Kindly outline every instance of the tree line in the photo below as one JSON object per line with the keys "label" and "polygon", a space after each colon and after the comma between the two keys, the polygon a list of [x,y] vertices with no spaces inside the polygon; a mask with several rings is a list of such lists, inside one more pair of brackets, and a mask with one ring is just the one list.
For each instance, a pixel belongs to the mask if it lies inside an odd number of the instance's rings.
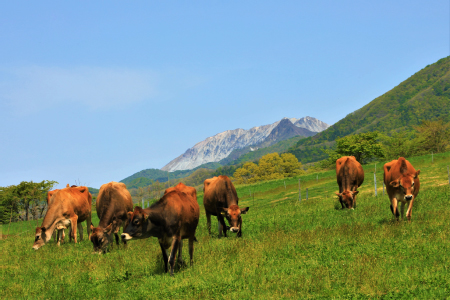
{"label": "tree line", "polygon": [[359,163],[363,164],[378,159],[394,160],[400,157],[409,157],[432,153],[440,153],[450,151],[450,123],[445,123],[441,120],[435,121],[424,120],[420,126],[413,126],[414,131],[403,131],[397,132],[389,136],[378,131],[351,135],[336,140],[336,146],[334,150],[328,149],[323,151],[328,155],[327,159],[321,161],[319,165],[324,168],[333,167],[337,159],[343,156],[354,156]]}
{"label": "tree line", "polygon": [[275,152],[262,156],[257,163],[249,162],[244,163],[242,167],[237,169],[233,175],[235,182],[239,184],[246,183],[252,183],[265,180],[276,179],[281,179],[287,177],[292,177],[303,173],[302,165],[294,155],[290,153],[283,153],[280,155]]}
{"label": "tree line", "polygon": [[54,181],[44,180],[40,182],[23,181],[19,184],[5,187],[0,187],[0,222],[5,223],[9,223],[10,221],[14,221],[36,219],[42,218],[47,208],[47,202],[46,200],[47,192],[52,189],[54,185],[59,182]]}

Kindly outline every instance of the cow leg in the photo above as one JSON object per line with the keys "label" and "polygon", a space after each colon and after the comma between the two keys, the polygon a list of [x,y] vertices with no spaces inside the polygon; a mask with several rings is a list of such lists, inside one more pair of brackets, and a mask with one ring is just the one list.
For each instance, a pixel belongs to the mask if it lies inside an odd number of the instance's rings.
{"label": "cow leg", "polygon": [[391,210],[393,214],[396,217],[397,221],[399,217],[398,204],[397,200],[396,198],[392,198],[391,201]]}
{"label": "cow leg", "polygon": [[90,227],[92,223],[91,220],[91,212],[90,212],[86,220],[87,228],[87,234],[89,239],[91,234],[91,229]]}
{"label": "cow leg", "polygon": [[81,223],[78,223],[77,226],[79,233],[80,237],[80,241],[84,240],[83,239],[83,228]]}
{"label": "cow leg", "polygon": [[[123,245],[124,243],[124,249],[127,245],[127,241],[122,239]],[[122,234],[125,228],[123,227],[122,230]],[[126,224],[122,223],[123,225],[123,226]]]}
{"label": "cow leg", "polygon": [[222,235],[222,232],[226,238],[227,237],[226,226],[225,221],[222,215],[220,214],[217,215],[218,223],[219,239]]}
{"label": "cow leg", "polygon": [[72,229],[73,227],[71,223],[68,228],[69,228],[69,243],[73,242],[72,241],[73,235],[72,237],[72,232],[73,230]]}
{"label": "cow leg", "polygon": [[114,232],[115,238],[115,240],[118,247],[119,245],[119,236],[117,232],[115,234]]}
{"label": "cow leg", "polygon": [[191,267],[193,264],[193,260],[194,244],[194,239],[195,238],[191,237],[189,239],[189,248],[190,262]]}
{"label": "cow leg", "polygon": [[401,218],[403,221],[405,214],[404,215],[405,210],[405,204],[403,201],[401,204]]}
{"label": "cow leg", "polygon": [[176,255],[179,245],[181,238],[181,236],[174,236],[173,239],[171,253],[168,259],[168,262],[170,266],[170,275],[173,276],[173,272],[175,263]]}
{"label": "cow leg", "polygon": [[62,230],[58,230],[58,229],[54,232],[56,232],[56,237],[57,245],[60,246],[60,244],[62,236],[63,228]]}
{"label": "cow leg", "polygon": [[167,252],[161,241],[161,239],[159,242],[163,257],[163,259],[165,266],[165,273],[169,272],[168,271],[168,257]]}
{"label": "cow leg", "polygon": [[183,264],[184,266],[184,262],[182,258],[182,253],[183,241],[181,238],[179,244],[178,256],[177,263],[182,266]]}
{"label": "cow leg", "polygon": [[407,216],[408,221],[411,221],[412,213],[412,209],[413,205],[414,197],[413,198],[409,203],[408,208],[406,214],[406,218]]}
{"label": "cow leg", "polygon": [[78,226],[77,221],[78,217],[75,215],[70,219],[71,221],[71,231],[70,235],[72,240],[72,238],[74,239],[74,243],[77,243],[77,224]]}
{"label": "cow leg", "polygon": [[207,227],[209,235],[211,235],[211,213],[210,215],[207,211],[206,213],[207,223]]}

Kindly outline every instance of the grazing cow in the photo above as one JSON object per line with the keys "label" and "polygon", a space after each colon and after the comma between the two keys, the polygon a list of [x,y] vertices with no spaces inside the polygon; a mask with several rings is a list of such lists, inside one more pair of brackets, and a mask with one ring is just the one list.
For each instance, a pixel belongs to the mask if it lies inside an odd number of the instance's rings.
{"label": "grazing cow", "polygon": [[[55,192],[52,196],[49,202],[49,207],[41,226],[36,228],[35,241],[32,248],[36,250],[38,249],[49,241],[54,230],[58,228],[64,228],[70,225],[72,229],[70,232],[70,236],[77,244],[76,232],[77,234],[77,225],[84,221],[87,221],[87,233],[90,234],[91,214],[92,197],[88,190],[88,188],[84,186],[78,187],[68,187]],[[81,226],[80,235],[80,240],[82,240],[82,228]]]}
{"label": "grazing cow", "polygon": [[[55,239],[58,246],[60,245],[61,241],[64,242],[65,236],[64,228],[65,229],[67,229],[65,225],[61,222],[56,226],[56,231],[53,232],[53,238]],[[47,204],[49,208],[51,203],[51,202],[53,194],[54,194],[61,189],[54,189],[56,190],[49,191],[47,194]],[[82,231],[82,226],[79,222],[78,226],[78,230]],[[69,187],[69,184],[67,184],[66,187]],[[68,224],[69,228],[70,228],[70,224]],[[76,186],[71,186],[74,187]],[[71,241],[71,236],[70,239]]]}
{"label": "grazing cow", "polygon": [[[189,238],[189,252],[191,266],[193,262],[194,241],[196,241],[195,234],[199,219],[199,206],[197,202],[196,193],[194,188],[188,187],[180,182],[176,187],[167,189],[162,198],[148,208],[135,207],[133,212],[128,213],[128,219],[124,230],[121,236],[123,240],[138,239],[142,239],[152,237],[157,237],[161,248],[165,266],[165,272],[168,273],[168,263],[170,266],[170,274],[173,275],[177,250],[179,250],[178,261],[182,263],[181,256],[181,243],[182,239]],[[172,248],[169,257],[166,251],[171,246]]]}
{"label": "grazing cow", "polygon": [[418,176],[420,174],[420,170],[416,171],[409,161],[402,157],[397,160],[394,160],[384,165],[384,181],[389,198],[391,202],[391,211],[398,221],[399,216],[398,207],[398,202],[401,201],[401,217],[404,218],[404,209],[406,202],[408,205],[406,215],[409,221],[411,220],[413,203],[419,192],[420,186],[420,182]]}
{"label": "grazing cow", "polygon": [[[207,226],[209,234],[211,234],[211,215],[217,216],[218,224],[219,238],[223,233],[226,238],[227,229],[229,228],[231,232],[237,233],[238,238],[242,236],[242,220],[241,215],[248,213],[249,207],[241,209],[238,205],[238,198],[236,190],[230,179],[226,176],[221,175],[204,181],[204,197],[203,201],[207,219]],[[228,228],[225,223],[224,217],[227,219],[230,226]]]}
{"label": "grazing cow", "polygon": [[339,193],[335,193],[339,198],[342,208],[354,209],[356,206],[356,196],[358,193],[357,188],[361,186],[364,180],[364,172],[362,167],[360,163],[356,160],[354,156],[345,156],[340,158],[336,162],[336,170],[337,182],[339,186]]}
{"label": "grazing cow", "polygon": [[[124,225],[128,217],[128,212],[133,212],[133,204],[131,196],[124,183],[119,183],[113,181],[101,186],[96,203],[96,208],[99,219],[99,227],[90,226],[92,234],[91,234],[90,239],[93,244],[95,253],[106,253],[108,244],[111,244],[111,249],[113,245],[112,234],[114,231],[116,243],[119,246],[119,237],[118,232],[121,225]],[[125,239],[123,244],[126,244]]]}
{"label": "grazing cow", "polygon": [[[63,229],[61,229],[53,232],[53,236],[56,241],[58,246],[60,245],[60,241],[63,241],[64,243],[65,234]],[[47,194],[47,203],[48,207],[50,207],[50,203],[51,197],[60,189],[54,189],[56,190],[48,191]]]}

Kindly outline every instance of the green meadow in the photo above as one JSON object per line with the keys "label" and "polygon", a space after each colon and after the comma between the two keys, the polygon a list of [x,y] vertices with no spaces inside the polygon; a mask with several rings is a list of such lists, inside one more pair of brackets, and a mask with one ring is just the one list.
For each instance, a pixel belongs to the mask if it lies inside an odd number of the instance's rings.
{"label": "green meadow", "polygon": [[[233,234],[221,239],[217,238],[217,221],[213,218],[214,235],[208,236],[202,202],[202,193],[198,195],[201,213],[194,253],[194,265],[177,266],[173,278],[165,273],[160,248],[155,238],[130,241],[127,248],[115,246],[107,255],[92,255],[92,244],[86,239],[78,244],[66,243],[59,247],[52,241],[37,251],[32,250],[36,221],[2,225],[3,235],[9,235],[0,241],[1,251],[0,262],[1,268],[0,299],[212,299],[450,299],[450,187],[446,168],[450,163],[450,153],[435,155],[415,157],[408,159],[420,171],[421,189],[414,203],[412,221],[395,221],[389,208],[389,199],[383,192],[382,179],[384,162],[364,166],[365,180],[358,196],[356,210],[342,210],[334,192],[338,191],[334,170],[308,174],[300,177],[236,186],[240,200],[240,206],[250,206],[249,214],[243,215],[243,236],[239,239]],[[189,261],[187,240],[184,244],[183,259]],[[377,179],[377,197],[374,188],[374,171]],[[93,211],[93,224],[98,225],[98,218]],[[299,178],[303,200],[299,202]]]}

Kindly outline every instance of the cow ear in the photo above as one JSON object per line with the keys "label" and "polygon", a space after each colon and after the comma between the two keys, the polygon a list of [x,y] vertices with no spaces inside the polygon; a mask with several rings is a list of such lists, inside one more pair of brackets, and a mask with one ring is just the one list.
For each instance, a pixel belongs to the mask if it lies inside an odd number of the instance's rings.
{"label": "cow ear", "polygon": [[360,191],[355,191],[351,193],[354,195],[354,196],[358,194],[359,192]]}
{"label": "cow ear", "polygon": [[241,214],[246,214],[248,212],[249,208],[250,207],[245,207],[247,208],[241,209]]}
{"label": "cow ear", "polygon": [[335,192],[335,194],[339,197],[343,196],[341,195],[343,194]]}
{"label": "cow ear", "polygon": [[399,185],[399,180],[395,180],[391,182],[390,183],[391,186],[396,188],[399,187],[400,183]]}
{"label": "cow ear", "polygon": [[227,212],[228,212],[228,208],[222,207],[222,211],[220,211],[220,213],[222,216],[226,216]]}
{"label": "cow ear", "polygon": [[132,214],[134,213],[130,211],[130,212],[127,213],[128,218],[131,218]]}
{"label": "cow ear", "polygon": [[420,170],[417,170],[414,176],[414,179],[416,179],[420,173]]}
{"label": "cow ear", "polygon": [[46,229],[45,227],[41,227],[41,239],[45,241],[46,239]]}
{"label": "cow ear", "polygon": [[91,233],[93,231],[95,227],[91,224],[90,227]]}
{"label": "cow ear", "polygon": [[110,223],[103,231],[104,233],[110,235],[112,231],[112,223]]}

